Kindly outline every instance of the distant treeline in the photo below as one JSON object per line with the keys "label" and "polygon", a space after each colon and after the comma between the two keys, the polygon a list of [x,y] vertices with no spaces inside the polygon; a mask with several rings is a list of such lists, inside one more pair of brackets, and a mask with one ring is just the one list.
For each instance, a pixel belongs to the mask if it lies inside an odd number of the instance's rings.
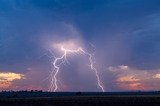
{"label": "distant treeline", "polygon": [[[9,92],[9,93],[18,92],[43,92],[43,90],[24,90],[16,91],[10,90],[8,91],[2,90],[0,93],[4,93]],[[45,90],[45,92],[46,92],[46,91]]]}
{"label": "distant treeline", "polygon": [[23,98],[38,97],[54,97],[69,96],[136,96],[134,95],[139,96],[147,96],[149,95],[160,96],[160,91],[132,91],[128,92],[130,91],[120,92],[51,92],[39,90],[29,90],[31,91],[25,90],[21,90],[23,91],[4,91],[0,92],[0,98]]}

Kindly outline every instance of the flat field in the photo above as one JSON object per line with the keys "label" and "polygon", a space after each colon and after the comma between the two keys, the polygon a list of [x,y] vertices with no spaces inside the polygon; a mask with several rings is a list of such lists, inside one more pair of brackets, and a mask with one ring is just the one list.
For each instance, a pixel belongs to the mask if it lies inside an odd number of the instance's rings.
{"label": "flat field", "polygon": [[152,95],[148,96],[135,96],[137,95],[129,96],[124,96],[118,95],[120,96],[75,96],[57,97],[44,97],[24,98],[1,98],[0,101],[0,106],[80,106],[84,105],[91,106],[160,106],[160,96],[156,96]]}
{"label": "flat field", "polygon": [[0,94],[0,106],[85,106],[83,105],[88,106],[160,106],[160,92],[119,92],[115,93],[109,92],[102,93],[90,92],[76,92],[78,93],[70,92],[57,92],[59,93],[51,92],[3,92],[1,93]]}

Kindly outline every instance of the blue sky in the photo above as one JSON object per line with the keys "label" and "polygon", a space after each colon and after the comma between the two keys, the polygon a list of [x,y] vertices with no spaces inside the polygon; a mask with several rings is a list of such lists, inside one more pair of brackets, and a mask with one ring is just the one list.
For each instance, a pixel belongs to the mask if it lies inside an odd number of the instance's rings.
{"label": "blue sky", "polygon": [[[48,75],[50,70],[52,70],[52,66],[50,62],[50,59],[44,56],[50,43],[65,41],[72,39],[79,39],[86,46],[91,43],[96,47],[95,59],[96,57],[96,65],[99,70],[99,73],[104,84],[106,91],[119,90],[135,90],[139,89],[142,90],[159,89],[160,87],[156,85],[159,82],[158,77],[152,78],[157,75],[158,76],[160,72],[160,41],[160,0],[84,0],[0,0],[0,72],[3,73],[10,72],[23,74],[25,78],[12,81],[13,85],[2,89],[47,89],[46,85],[50,84],[48,80],[41,84],[41,83]],[[71,57],[71,62],[72,66],[63,66],[61,75],[59,76],[64,82],[62,80],[63,85],[61,91],[69,90],[70,91],[76,91],[80,90],[87,91],[98,91],[100,90],[91,82],[95,76],[91,74],[90,79],[83,75],[83,71],[80,75],[79,72],[83,69],[89,76],[88,68],[84,65],[86,64],[83,59],[79,61],[85,63],[81,66],[77,65],[76,60],[72,61]],[[140,79],[127,82],[120,80],[120,76],[122,78],[126,76],[129,79]],[[143,76],[145,72],[150,80],[142,78],[141,80],[139,76]],[[122,71],[126,65],[128,71],[126,72]],[[118,73],[112,70],[120,70]],[[74,76],[71,80],[67,78]],[[122,85],[126,85],[125,89]],[[78,87],[82,85],[82,89]],[[19,88],[15,88],[16,85]],[[82,69],[78,67],[83,67]],[[72,71],[65,71],[70,70]],[[80,71],[73,71],[78,70]]]}

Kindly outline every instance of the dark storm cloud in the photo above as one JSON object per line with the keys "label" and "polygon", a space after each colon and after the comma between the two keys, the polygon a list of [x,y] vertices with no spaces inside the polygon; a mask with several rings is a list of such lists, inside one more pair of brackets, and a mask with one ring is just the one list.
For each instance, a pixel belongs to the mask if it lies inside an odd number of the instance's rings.
{"label": "dark storm cloud", "polygon": [[160,10],[159,6],[160,2],[156,0],[152,1],[146,0],[147,1],[142,0],[138,1],[132,0],[127,0],[121,1],[117,0],[113,0],[106,3],[103,3],[100,7],[88,12],[84,12],[76,16],[75,21],[75,23],[80,29],[87,40],[91,40],[97,43],[100,46],[96,48],[103,48],[98,50],[103,52],[102,58],[104,59],[104,54],[106,58],[106,64],[114,65],[121,64],[127,64],[131,65],[135,67],[144,68],[157,68],[159,67],[158,62],[160,60],[158,56],[159,54],[159,46],[158,42],[160,38],[159,37],[159,16]]}
{"label": "dark storm cloud", "polygon": [[[98,0],[0,0],[0,70],[7,70],[19,72],[24,73],[28,73],[27,68],[32,68],[41,67],[43,70],[38,71],[41,72],[47,71],[46,75],[51,68],[49,60],[42,56],[45,51],[44,45],[46,42],[55,41],[58,39],[64,39],[77,38],[83,40],[86,44],[89,42],[93,43],[96,47],[96,52],[97,66],[100,70],[100,74],[103,74],[103,79],[104,85],[106,85],[106,89],[110,89],[114,88],[113,80],[114,76],[109,76],[111,72],[105,73],[108,75],[104,75],[103,73],[104,69],[110,66],[114,66],[125,65],[133,67],[140,71],[144,69],[150,69],[147,71],[154,71],[154,69],[159,69],[160,57],[159,58],[160,52],[159,46],[160,34],[159,28],[160,30],[160,1],[158,0]],[[73,87],[67,88],[75,91],[74,87],[75,81],[69,83],[69,78],[68,82],[64,82]],[[88,90],[95,85],[91,83],[90,87],[85,83],[86,87],[81,90],[88,89]],[[69,73],[63,74],[64,79],[68,79],[66,78],[73,73],[70,71]],[[79,78],[77,83],[82,84],[86,80]],[[75,69],[80,66],[78,65],[68,70],[81,70],[81,68]],[[38,69],[36,69],[33,73],[37,73]],[[29,84],[26,80],[26,85]],[[92,90],[96,90],[96,88]]]}

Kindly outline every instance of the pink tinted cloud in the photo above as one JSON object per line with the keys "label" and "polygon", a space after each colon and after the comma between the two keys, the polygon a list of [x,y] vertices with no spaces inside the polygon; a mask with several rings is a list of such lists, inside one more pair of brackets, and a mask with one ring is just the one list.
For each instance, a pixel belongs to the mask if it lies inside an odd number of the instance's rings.
{"label": "pink tinted cloud", "polygon": [[158,70],[142,70],[138,69],[123,65],[115,67],[112,67],[112,66],[107,69],[114,75],[114,82],[115,82],[117,87],[119,88],[117,89],[126,90],[156,90],[160,89],[160,85],[158,84],[160,80],[159,73],[160,73],[160,69]]}

